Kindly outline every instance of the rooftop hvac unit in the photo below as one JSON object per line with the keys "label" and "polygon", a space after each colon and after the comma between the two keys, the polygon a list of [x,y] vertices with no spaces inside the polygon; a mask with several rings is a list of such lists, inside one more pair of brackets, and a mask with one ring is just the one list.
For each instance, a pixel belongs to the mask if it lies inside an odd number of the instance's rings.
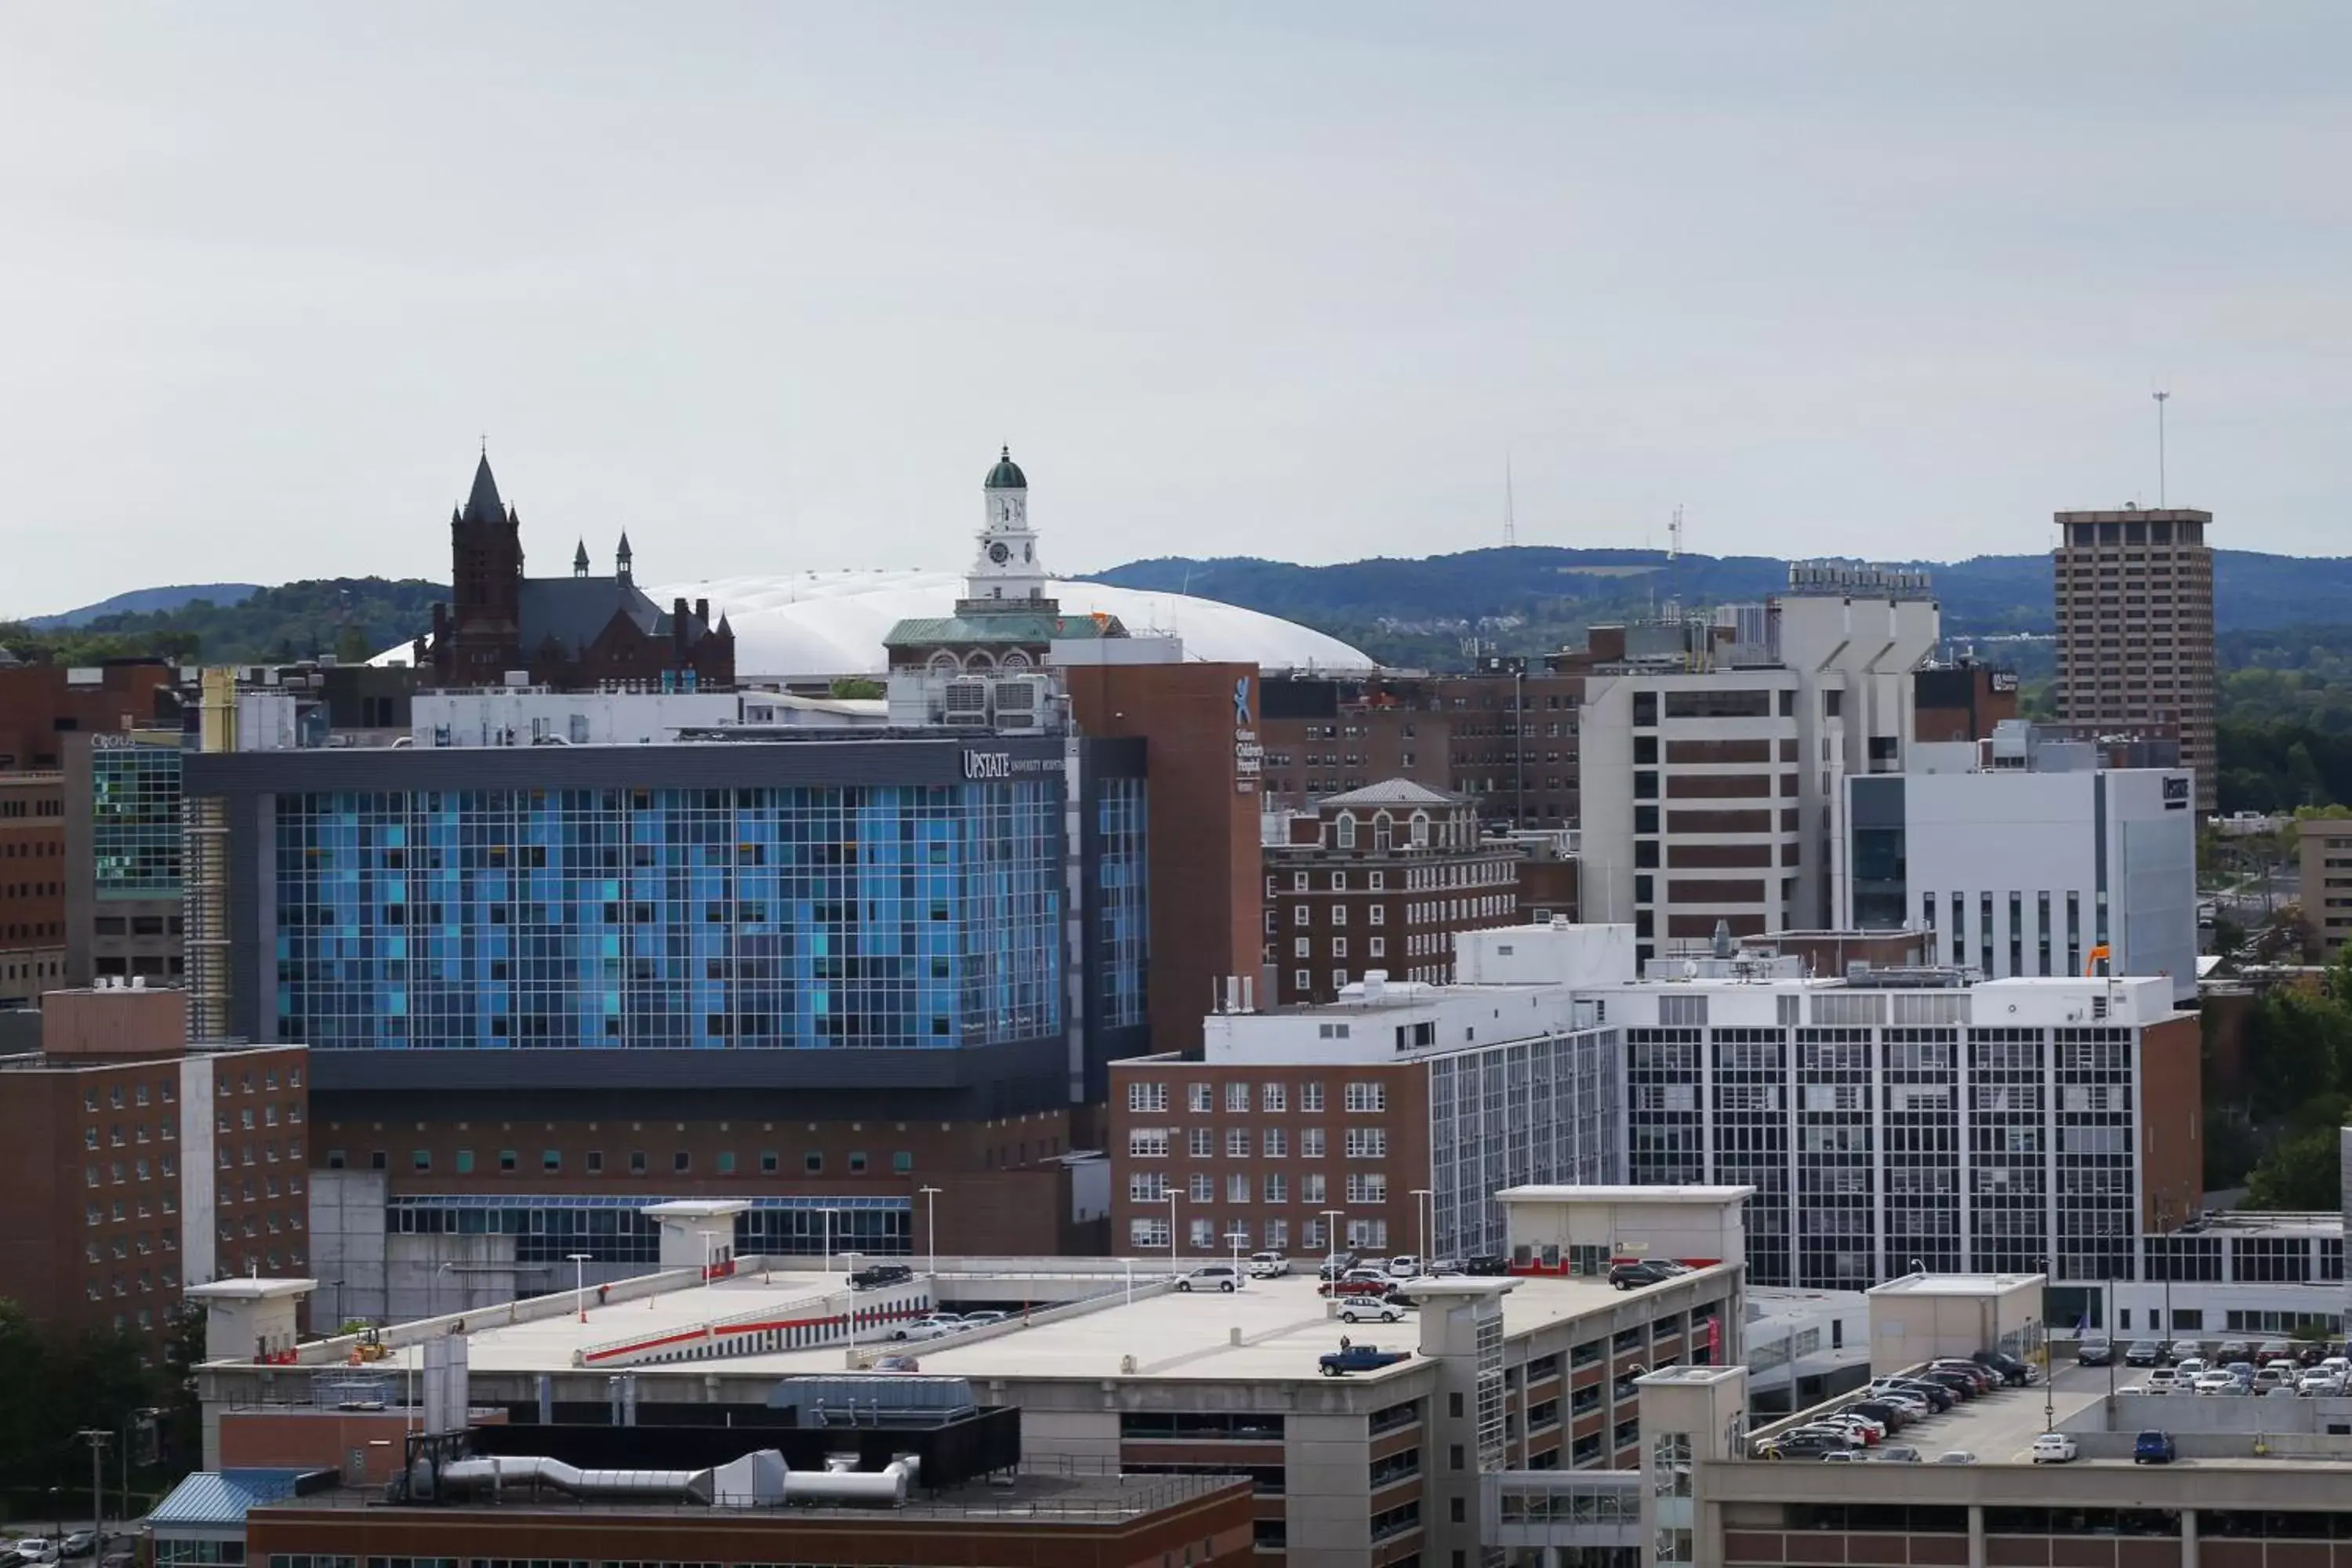
{"label": "rooftop hvac unit", "polygon": [[1045,677],[1029,675],[1002,678],[995,682],[992,690],[993,719],[998,729],[1010,731],[1035,731],[1044,727],[1049,705]]}
{"label": "rooftop hvac unit", "polygon": [[984,679],[971,676],[958,676],[946,682],[942,697],[943,722],[952,725],[983,725],[988,721],[989,700],[988,683]]}

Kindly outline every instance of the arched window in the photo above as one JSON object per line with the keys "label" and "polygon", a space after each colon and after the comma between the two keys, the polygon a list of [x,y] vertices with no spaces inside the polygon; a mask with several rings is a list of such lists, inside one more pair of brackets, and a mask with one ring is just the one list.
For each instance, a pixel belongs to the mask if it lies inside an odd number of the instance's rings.
{"label": "arched window", "polygon": [[1030,656],[1024,650],[1015,648],[1007,651],[1003,657],[1002,667],[1007,669],[1024,669],[1029,668],[1031,664]]}
{"label": "arched window", "polygon": [[975,672],[995,668],[996,661],[994,656],[985,649],[972,649],[965,657],[965,667],[967,670]]}
{"label": "arched window", "polygon": [[1414,847],[1428,847],[1430,840],[1430,822],[1426,812],[1415,811],[1410,820],[1411,842]]}
{"label": "arched window", "polygon": [[1377,852],[1388,852],[1392,847],[1392,820],[1389,813],[1383,811],[1377,814],[1374,819],[1374,847]]}
{"label": "arched window", "polygon": [[1356,847],[1357,823],[1352,812],[1343,811],[1337,819],[1334,830],[1336,846],[1340,848],[1351,849]]}
{"label": "arched window", "polygon": [[960,669],[961,666],[956,655],[945,649],[936,650],[929,658],[927,666],[929,672],[935,675],[952,675]]}

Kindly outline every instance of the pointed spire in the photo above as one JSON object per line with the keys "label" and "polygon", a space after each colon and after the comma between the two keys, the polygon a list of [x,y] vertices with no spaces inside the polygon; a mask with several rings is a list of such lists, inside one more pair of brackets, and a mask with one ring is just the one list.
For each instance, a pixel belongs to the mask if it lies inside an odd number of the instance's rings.
{"label": "pointed spire", "polygon": [[626,582],[632,579],[633,552],[625,531],[621,534],[616,553],[616,575],[622,581]]}
{"label": "pointed spire", "polygon": [[577,542],[572,564],[574,577],[585,577],[589,575],[591,564],[590,558],[584,545],[584,538]]}
{"label": "pointed spire", "polygon": [[470,492],[463,511],[464,521],[475,523],[498,523],[505,521],[505,510],[485,452],[478,460]]}
{"label": "pointed spire", "polygon": [[730,619],[726,612],[722,610],[715,633],[717,637],[731,640],[733,636]]}

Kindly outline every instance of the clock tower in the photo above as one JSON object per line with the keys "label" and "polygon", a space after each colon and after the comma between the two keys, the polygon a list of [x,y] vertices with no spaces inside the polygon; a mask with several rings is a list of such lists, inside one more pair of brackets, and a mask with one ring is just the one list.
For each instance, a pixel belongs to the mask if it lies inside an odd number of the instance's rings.
{"label": "clock tower", "polygon": [[983,484],[984,524],[978,535],[978,551],[967,581],[966,603],[983,607],[993,604],[1028,607],[1051,606],[1046,592],[1048,577],[1036,552],[1036,541],[1026,516],[1027,485],[1024,470],[1010,458],[1008,447],[989,472]]}

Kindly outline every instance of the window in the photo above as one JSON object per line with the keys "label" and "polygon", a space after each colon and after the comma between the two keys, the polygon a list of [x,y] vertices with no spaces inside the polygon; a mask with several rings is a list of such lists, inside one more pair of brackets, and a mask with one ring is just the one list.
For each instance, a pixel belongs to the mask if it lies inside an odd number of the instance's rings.
{"label": "window", "polygon": [[1197,1127],[1188,1130],[1188,1153],[1191,1158],[1204,1159],[1213,1157],[1213,1131],[1204,1127]]}
{"label": "window", "polygon": [[1308,1205],[1319,1205],[1328,1201],[1327,1179],[1320,1172],[1304,1174],[1300,1179],[1300,1202]]}
{"label": "window", "polygon": [[1168,1108],[1168,1089],[1165,1082],[1150,1082],[1131,1081],[1129,1086],[1128,1108],[1130,1112],[1165,1112]]}
{"label": "window", "polygon": [[1383,1173],[1348,1173],[1345,1183],[1345,1200],[1350,1204],[1384,1204],[1387,1200],[1386,1177]]}
{"label": "window", "polygon": [[1248,1173],[1244,1172],[1237,1172],[1228,1174],[1226,1202],[1234,1205],[1248,1205],[1252,1200],[1252,1180]]}
{"label": "window", "polygon": [[[418,1173],[429,1173],[432,1167],[432,1158],[430,1150],[418,1149],[412,1152],[412,1169]],[[466,1163],[470,1166],[470,1156]]]}
{"label": "window", "polygon": [[1245,1128],[1232,1128],[1227,1131],[1225,1143],[1225,1154],[1227,1158],[1239,1159],[1248,1159],[1251,1149],[1251,1138],[1249,1130]]}
{"label": "window", "polygon": [[1250,1109],[1251,1098],[1249,1085],[1236,1082],[1225,1084],[1225,1108],[1228,1114],[1246,1114]]}
{"label": "window", "polygon": [[1264,1202],[1270,1205],[1286,1204],[1288,1200],[1288,1178],[1286,1173],[1278,1172],[1265,1174],[1263,1179]]}
{"label": "window", "polygon": [[1263,1156],[1270,1160],[1287,1157],[1287,1130],[1280,1127],[1270,1127],[1263,1130],[1261,1136]]}
{"label": "window", "polygon": [[1265,1083],[1260,1088],[1260,1107],[1262,1111],[1269,1113],[1279,1113],[1286,1110],[1286,1086],[1280,1083]]}
{"label": "window", "polygon": [[1188,1110],[1193,1114],[1211,1114],[1213,1110],[1213,1092],[1212,1085],[1204,1081],[1197,1081],[1188,1085]]}
{"label": "window", "polygon": [[1345,1110],[1351,1114],[1385,1111],[1385,1084],[1380,1081],[1350,1081],[1345,1085]]}
{"label": "window", "polygon": [[542,1152],[542,1170],[547,1173],[553,1173],[561,1172],[563,1159],[559,1149],[544,1149]]}
{"label": "window", "polygon": [[1167,1157],[1169,1151],[1169,1132],[1165,1128],[1133,1128],[1129,1134],[1129,1154],[1131,1158],[1144,1158],[1158,1159]]}
{"label": "window", "polygon": [[1387,1156],[1386,1130],[1381,1127],[1357,1128],[1347,1129],[1345,1143],[1346,1157],[1352,1159],[1380,1159]]}
{"label": "window", "polygon": [[1300,1130],[1300,1156],[1305,1159],[1323,1159],[1326,1155],[1326,1131],[1319,1127],[1310,1127]]}
{"label": "window", "polygon": [[517,1152],[510,1149],[499,1151],[499,1168],[502,1173],[512,1173],[517,1170],[518,1163]]}

